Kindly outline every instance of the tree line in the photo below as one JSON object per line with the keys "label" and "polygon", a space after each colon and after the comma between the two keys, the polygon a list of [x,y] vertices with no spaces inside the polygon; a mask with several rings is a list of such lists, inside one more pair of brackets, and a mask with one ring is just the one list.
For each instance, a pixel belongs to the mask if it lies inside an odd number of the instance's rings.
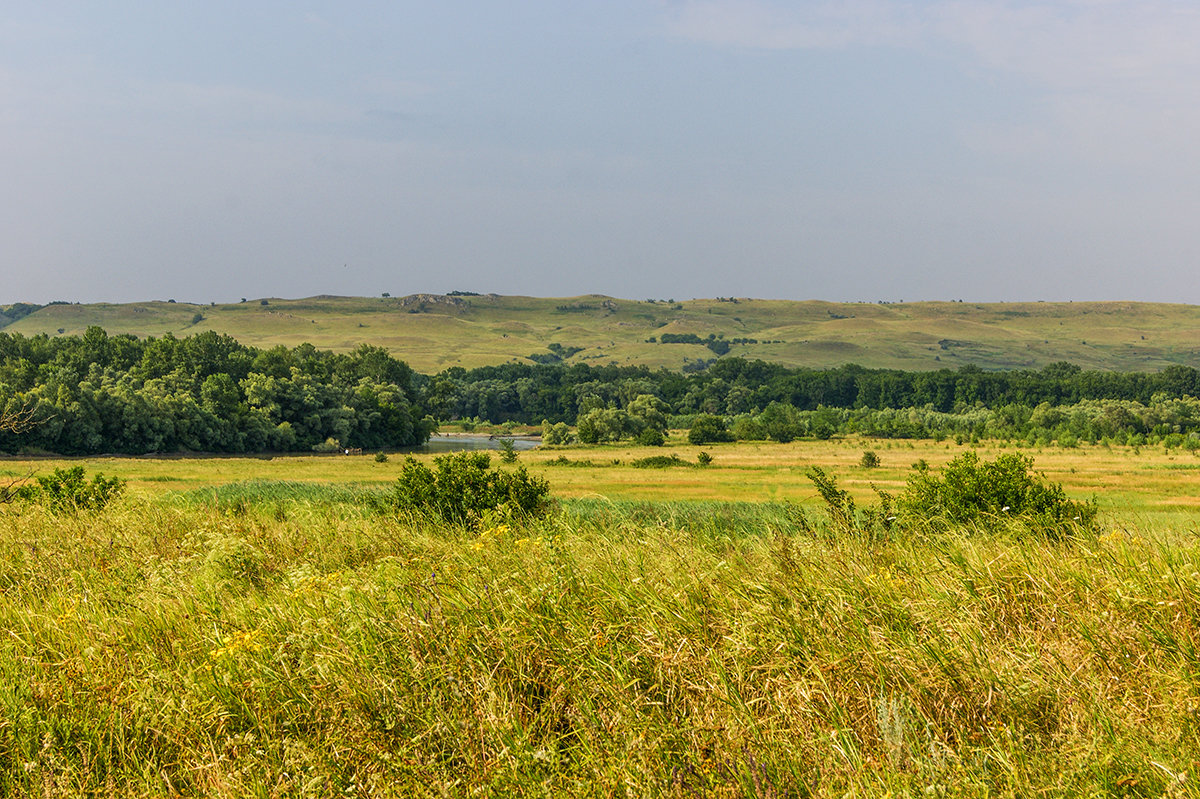
{"label": "tree line", "polygon": [[671,427],[689,429],[688,440],[696,444],[738,440],[774,440],[785,442],[800,438],[826,439],[843,433],[890,439],[925,439],[979,442],[984,439],[1022,441],[1030,445],[1074,446],[1082,442],[1128,445],[1162,444],[1194,450],[1200,449],[1200,400],[1189,396],[1173,399],[1160,394],[1146,404],[1133,400],[1086,400],[1069,405],[1054,406],[1044,402],[1036,406],[1010,404],[996,408],[976,407],[945,413],[928,408],[873,409],[869,408],[844,409],[823,407],[802,411],[781,403],[773,403],[762,411],[726,417],[711,414],[675,415],[668,420]]}
{"label": "tree line", "polygon": [[381,348],[363,345],[349,354],[336,354],[307,345],[259,349],[241,344],[231,337],[208,332],[180,339],[170,335],[142,340],[130,335],[109,335],[99,327],[90,327],[82,337],[0,334],[0,417],[27,419],[23,430],[0,429],[0,451],[43,451],[66,454],[125,453],[196,451],[231,453],[404,447],[425,442],[435,425],[426,415],[413,382],[413,370]]}
{"label": "tree line", "polygon": [[975,366],[924,372],[864,368],[853,364],[831,369],[796,368],[737,358],[722,358],[701,372],[686,374],[641,366],[616,366],[509,364],[471,369],[454,368],[418,380],[424,397],[434,415],[441,419],[476,418],[493,422],[514,421],[533,425],[542,421],[574,423],[578,414],[599,404],[622,409],[642,394],[658,397],[677,415],[704,413],[729,417],[760,412],[775,402],[805,412],[820,408],[853,409],[926,409],[945,414],[977,408],[999,408],[1012,405],[1034,408],[1044,403],[1054,407],[1072,405],[1089,400],[1122,400],[1148,404],[1156,398],[1200,397],[1200,370],[1177,365],[1155,373],[1087,371],[1069,363],[1056,363],[1039,370],[985,371]]}
{"label": "tree line", "polygon": [[257,349],[216,333],[141,339],[93,327],[79,337],[0,333],[0,417],[21,414],[35,423],[19,432],[0,428],[0,451],[42,450],[67,454],[193,451],[242,452],[404,447],[424,442],[438,420],[474,419],[497,423],[546,424],[560,442],[571,425],[584,442],[637,438],[655,444],[666,429],[697,426],[719,439],[824,437],[849,432],[888,438],[1021,438],[1033,441],[1187,439],[1200,430],[1200,371],[1177,365],[1155,373],[1090,372],[1062,362],[1041,369],[988,372],[973,366],[927,372],[860,368],[809,369],[724,357],[702,371],[687,373],[637,366],[517,363],[420,375],[382,348],[363,345],[347,355],[318,350],[310,345]]}
{"label": "tree line", "polygon": [[454,368],[421,380],[422,395],[438,418],[544,423],[554,442],[566,442],[565,425],[577,424],[579,439],[585,443],[631,439],[654,444],[657,430],[689,428],[696,443],[731,440],[822,438],[849,433],[885,438],[923,438],[969,440],[992,438],[1072,445],[1083,440],[1138,444],[1166,442],[1168,446],[1200,447],[1200,370],[1177,365],[1156,373],[1089,372],[1069,363],[1057,363],[1038,370],[987,372],[975,366],[924,372],[864,368],[854,364],[821,371],[725,357],[703,371],[687,374],[644,367],[509,364],[469,370]]}

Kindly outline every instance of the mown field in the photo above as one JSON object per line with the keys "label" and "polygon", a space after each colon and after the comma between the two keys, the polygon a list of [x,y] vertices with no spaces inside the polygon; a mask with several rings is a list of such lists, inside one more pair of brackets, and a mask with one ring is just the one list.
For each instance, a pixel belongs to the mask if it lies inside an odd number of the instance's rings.
{"label": "mown field", "polygon": [[923,370],[974,364],[991,369],[1038,368],[1064,359],[1087,369],[1130,371],[1158,370],[1173,364],[1200,365],[1200,306],[1119,302],[1085,303],[834,303],[814,301],[681,299],[677,302],[615,299],[596,295],[568,298],[413,295],[387,298],[323,297],[257,300],[228,304],[173,302],[49,305],[3,328],[7,332],[80,335],[93,324],[115,334],[187,336],[211,329],[257,347],[310,343],[321,349],[348,351],[365,342],[386,348],[421,373],[434,373],[453,366],[474,367],[549,355],[552,343],[572,350],[566,362],[680,368],[686,363],[717,357],[702,344],[662,344],[662,335],[720,336],[730,342],[729,355],[795,366],[828,368],[854,362],[866,367]]}
{"label": "mown field", "polygon": [[[25,796],[1182,796],[1195,794],[1200,767],[1200,679],[1196,668],[1200,582],[1194,506],[1200,459],[1186,453],[1098,447],[1034,452],[1035,464],[1076,498],[1096,495],[1100,527],[1053,540],[1015,524],[998,532],[916,526],[882,535],[834,534],[804,468],[823,465],[865,504],[873,484],[895,490],[918,458],[936,468],[966,448],[929,442],[898,445],[851,441],[715,445],[711,466],[635,469],[630,462],[662,450],[583,448],[521,453],[519,462],[550,481],[560,509],[541,521],[490,518],[465,528],[383,509],[368,498],[397,479],[402,458],[338,457],[0,462],[8,476],[78,464],[129,480],[127,494],[100,512],[72,514],[20,502],[0,506],[0,795]],[[680,445],[665,450],[693,463],[700,449]],[[879,469],[858,466],[867,447],[879,454]]]}

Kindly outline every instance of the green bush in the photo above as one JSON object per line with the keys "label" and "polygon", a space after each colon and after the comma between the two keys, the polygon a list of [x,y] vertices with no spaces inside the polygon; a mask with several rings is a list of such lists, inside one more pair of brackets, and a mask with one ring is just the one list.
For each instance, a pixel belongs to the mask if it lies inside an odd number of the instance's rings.
{"label": "green bush", "polygon": [[85,476],[85,470],[81,465],[67,469],[56,469],[50,475],[35,477],[36,484],[24,486],[16,493],[19,498],[45,505],[55,512],[74,512],[80,510],[99,510],[122,493],[125,483],[118,477],[106,478],[98,472],[89,482]]}
{"label": "green bush", "polygon": [[701,467],[705,467],[709,465],[713,462],[713,456],[709,453],[705,451],[700,451],[697,456],[697,465]]}
{"label": "green bush", "polygon": [[665,436],[661,429],[653,427],[646,427],[636,436],[636,443],[643,446],[656,446],[660,447],[665,445]]}
{"label": "green bush", "polygon": [[374,456],[375,462],[380,463],[386,463],[389,459],[388,455],[384,452],[380,451]]}
{"label": "green bush", "polygon": [[860,467],[867,469],[871,469],[878,468],[881,464],[880,459],[876,452],[871,450],[863,451],[860,461]]}
{"label": "green bush", "polygon": [[639,422],[626,411],[618,408],[594,408],[578,415],[576,422],[576,432],[581,443],[590,444],[617,441],[635,436],[639,429]]}
{"label": "green bush", "polygon": [[736,418],[730,426],[731,433],[738,441],[754,441],[767,439],[768,435],[765,425],[757,419],[748,415],[741,415]]}
{"label": "green bush", "polygon": [[471,524],[487,511],[504,510],[518,515],[535,516],[544,515],[549,509],[549,485],[545,480],[529,476],[523,466],[510,472],[491,468],[491,458],[486,453],[472,452],[441,456],[434,459],[434,470],[410,457],[406,458],[402,473],[394,490],[394,498],[398,507],[431,513],[454,524]]}
{"label": "green bush", "polygon": [[552,424],[543,419],[542,428],[542,445],[557,446],[569,444],[572,436],[570,430],[566,423],[560,422]]}
{"label": "green bush", "polygon": [[832,529],[840,533],[848,533],[861,529],[854,500],[848,492],[837,487],[836,480],[832,475],[828,475],[823,469],[813,466],[807,470],[806,475],[816,488],[826,506]]}
{"label": "green bush", "polygon": [[679,458],[675,453],[669,456],[663,455],[650,456],[643,458],[633,460],[630,465],[636,468],[658,468],[681,467],[689,467],[693,465]]}
{"label": "green bush", "polygon": [[694,420],[688,434],[688,440],[690,444],[697,445],[720,442],[729,442],[734,440],[734,436],[728,430],[723,418],[709,414],[700,414]]}
{"label": "green bush", "polygon": [[510,439],[498,439],[498,445],[500,450],[502,462],[506,464],[512,464],[517,462],[518,456],[514,442]]}
{"label": "green bush", "polygon": [[1013,518],[1019,518],[1031,526],[1050,532],[1064,533],[1074,527],[1090,527],[1094,525],[1097,509],[1095,503],[1074,501],[1066,497],[1061,484],[1048,483],[1031,472],[1032,458],[1014,453],[1002,454],[992,462],[981,461],[974,451],[957,456],[937,474],[921,468],[911,477],[897,501],[898,509],[906,519],[936,520],[956,524],[975,524],[987,528],[996,528]]}
{"label": "green bush", "polygon": [[771,402],[756,419],[764,435],[782,443],[788,443],[803,434],[804,426],[800,412],[791,405],[778,402]]}
{"label": "green bush", "polygon": [[588,468],[601,468],[613,465],[619,464],[619,460],[615,463],[594,462],[590,459],[584,459],[573,461],[569,459],[564,455],[561,455],[556,458],[546,462],[545,465],[550,466],[562,466]]}

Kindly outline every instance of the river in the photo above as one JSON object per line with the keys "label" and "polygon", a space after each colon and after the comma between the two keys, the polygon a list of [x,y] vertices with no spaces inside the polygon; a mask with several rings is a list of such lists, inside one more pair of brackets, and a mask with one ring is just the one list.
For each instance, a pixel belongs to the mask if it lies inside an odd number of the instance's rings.
{"label": "river", "polygon": [[[434,434],[426,445],[412,449],[416,452],[428,452],[441,453],[476,450],[500,450],[500,439],[509,437],[492,437],[487,435],[461,434]],[[530,438],[512,437],[514,448],[519,451],[531,450],[541,443],[539,438]]]}

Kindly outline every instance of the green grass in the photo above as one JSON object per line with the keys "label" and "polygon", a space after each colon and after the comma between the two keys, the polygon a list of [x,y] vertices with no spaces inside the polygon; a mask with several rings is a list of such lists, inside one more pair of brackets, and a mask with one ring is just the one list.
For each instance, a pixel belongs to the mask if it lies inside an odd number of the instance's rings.
{"label": "green grass", "polygon": [[[875,487],[894,493],[902,489],[914,463],[922,459],[935,469],[971,448],[990,461],[1003,452],[1022,452],[1034,457],[1034,468],[1065,487],[1070,498],[1084,500],[1095,497],[1103,515],[1146,523],[1175,525],[1188,520],[1200,504],[1195,491],[1193,469],[1200,457],[1187,451],[1094,446],[1033,448],[989,441],[977,446],[928,441],[875,441],[854,437],[827,441],[755,442],[692,446],[676,430],[666,447],[644,447],[628,444],[521,451],[518,462],[534,475],[550,480],[556,497],[646,501],[674,500],[815,503],[818,497],[805,472],[816,465],[838,476],[838,484],[861,502],[875,500]],[[369,456],[300,456],[265,458],[143,458],[9,459],[4,463],[12,477],[0,479],[0,483],[75,465],[127,480],[130,494],[152,498],[172,490],[212,489],[219,486],[258,481],[382,489],[394,484],[404,466],[403,456],[379,463]],[[701,450],[711,452],[714,463],[702,469],[640,469],[632,462],[648,457],[677,455],[684,462],[695,463]],[[877,452],[881,466],[866,470],[859,465],[864,447]],[[422,453],[417,458],[428,464],[434,456]]]}
{"label": "green grass", "polygon": [[1200,546],[1186,529],[1113,523],[1096,535],[1054,543],[1009,533],[900,534],[882,541],[802,531],[787,503],[663,503],[566,499],[557,516],[537,523],[466,530],[386,515],[355,505],[355,487],[260,483],[200,492],[125,498],[99,516],[51,516],[38,506],[0,506],[0,794],[16,796],[661,796],[1182,796],[1193,788],[1200,751],[1193,609],[1200,606]]}
{"label": "green grass", "polygon": [[[2,329],[27,334],[81,334],[92,324],[116,333],[182,336],[209,330],[230,334],[247,344],[263,347],[308,343],[343,352],[365,342],[385,347],[423,373],[433,373],[452,366],[470,367],[515,361],[528,363],[527,355],[549,353],[550,344],[581,348],[568,363],[641,364],[679,369],[686,361],[715,357],[700,344],[651,344],[647,339],[669,333],[756,339],[761,343],[734,345],[729,354],[798,366],[831,367],[854,361],[864,366],[910,369],[956,368],[969,362],[989,368],[1037,368],[1062,359],[1087,367],[1137,371],[1198,362],[1194,343],[1200,330],[1200,306],[1145,303],[963,303],[925,302],[888,305],[745,299],[735,303],[701,299],[669,304],[598,297],[540,298],[492,295],[460,298],[418,295],[401,298],[321,297],[214,305],[156,302],[48,306]],[[194,314],[203,313],[205,320],[193,325]]]}
{"label": "green grass", "polygon": [[210,503],[216,507],[258,504],[301,504],[321,506],[350,505],[370,505],[379,495],[379,491],[356,485],[319,484],[290,481],[250,480],[242,482],[227,484],[209,489],[196,489],[176,495],[181,501],[201,504]]}

